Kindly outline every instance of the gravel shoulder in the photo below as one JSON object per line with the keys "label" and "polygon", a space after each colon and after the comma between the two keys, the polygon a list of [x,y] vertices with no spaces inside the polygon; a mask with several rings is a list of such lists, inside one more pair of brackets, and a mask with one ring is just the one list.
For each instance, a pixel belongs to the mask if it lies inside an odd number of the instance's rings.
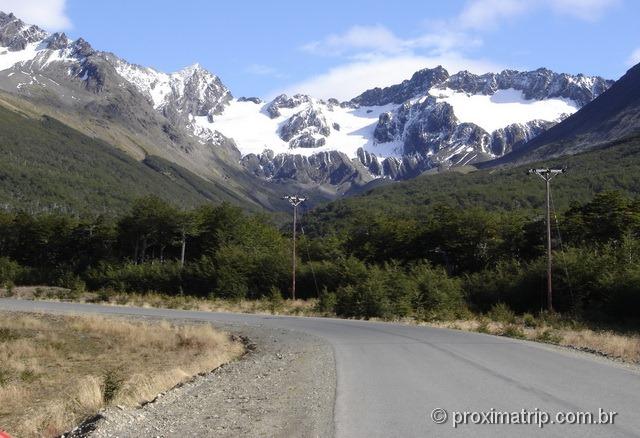
{"label": "gravel shoulder", "polygon": [[318,338],[298,331],[241,325],[215,325],[220,328],[248,340],[248,352],[242,359],[225,365],[210,373],[197,377],[185,384],[160,395],[155,401],[136,409],[113,407],[101,412],[96,422],[82,432],[77,431],[71,436],[102,437],[171,437],[175,436],[194,437],[334,437],[333,413],[335,396],[336,375],[333,349],[328,343]]}

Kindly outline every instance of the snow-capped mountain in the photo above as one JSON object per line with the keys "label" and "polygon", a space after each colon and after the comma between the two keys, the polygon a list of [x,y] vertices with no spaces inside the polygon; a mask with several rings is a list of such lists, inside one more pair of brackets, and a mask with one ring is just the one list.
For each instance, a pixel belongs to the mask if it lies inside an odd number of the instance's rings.
{"label": "snow-capped mountain", "polygon": [[[17,96],[36,106],[37,111],[51,115],[92,136],[99,137],[141,159],[151,155],[157,155],[178,163],[203,177],[228,180],[229,171],[242,170],[237,150],[229,140],[214,132],[201,132],[189,121],[195,117],[208,117],[220,113],[232,98],[229,91],[216,76],[196,64],[171,75],[129,63],[113,54],[95,50],[83,39],[71,40],[63,33],[50,34],[35,26],[27,25],[12,14],[0,13],[0,88],[12,96]],[[234,169],[223,169],[228,166]]]}
{"label": "snow-capped mountain", "polygon": [[198,122],[202,129],[214,129],[235,140],[249,169],[262,177],[289,178],[293,167],[322,163],[326,168],[331,152],[339,152],[341,160],[350,159],[365,167],[371,176],[399,179],[413,176],[435,166],[462,165],[499,157],[518,147],[573,113],[607,89],[612,83],[598,77],[576,76],[555,73],[545,69],[528,72],[506,71],[496,74],[475,75],[468,72],[461,72],[450,76],[443,67],[416,72],[411,79],[395,86],[367,91],[348,102],[318,100],[305,95],[288,96],[280,95],[270,102],[231,101],[221,114]]}
{"label": "snow-capped mountain", "polygon": [[401,179],[411,177],[436,166],[462,165],[499,157],[517,148],[591,101],[609,87],[613,81],[581,75],[558,74],[545,69],[523,72],[509,70],[481,75],[462,72],[451,75],[442,67],[421,70],[399,85],[369,90],[347,102],[316,99],[307,95],[279,96],[269,102],[254,98],[234,98],[218,77],[196,64],[171,75],[130,63],[111,53],[96,51],[83,39],[72,41],[63,33],[50,34],[35,26],[27,25],[11,14],[0,13],[0,89],[21,98],[67,123],[118,146],[140,159],[155,155],[177,162],[205,178],[223,180],[228,185],[249,183],[237,182],[245,177],[274,182],[293,181],[311,187],[329,187],[341,192],[353,184],[362,184],[376,178]]}

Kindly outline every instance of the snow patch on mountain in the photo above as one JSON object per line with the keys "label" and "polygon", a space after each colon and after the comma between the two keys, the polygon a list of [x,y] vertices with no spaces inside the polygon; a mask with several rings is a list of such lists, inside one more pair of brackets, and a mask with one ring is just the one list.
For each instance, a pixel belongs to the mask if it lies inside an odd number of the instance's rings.
{"label": "snow patch on mountain", "polygon": [[[270,149],[275,154],[294,154],[308,157],[321,152],[340,151],[352,158],[356,158],[359,147],[380,157],[402,156],[402,145],[397,142],[378,144],[373,141],[373,133],[380,113],[392,110],[395,105],[353,108],[330,104],[314,99],[292,108],[280,107],[278,116],[271,118],[263,106],[252,102],[233,100],[223,113],[212,118],[204,117],[195,117],[194,122],[201,130],[218,131],[228,138],[232,138],[243,156],[250,154],[258,154]],[[330,127],[330,133],[325,138],[325,145],[318,147],[300,147],[292,148],[289,142],[283,140],[278,133],[280,129],[292,116],[312,106],[320,111]]]}
{"label": "snow patch on mountain", "polygon": [[148,96],[153,104],[154,108],[159,109],[166,103],[166,97],[172,92],[171,81],[171,76],[153,69],[129,63],[122,60],[117,60],[114,66],[118,74]]}
{"label": "snow patch on mountain", "polygon": [[12,67],[17,64],[34,59],[38,53],[38,43],[32,43],[27,45],[26,49],[19,51],[11,51],[6,47],[0,47],[0,71],[3,71]]}
{"label": "snow patch on mountain", "polygon": [[70,62],[74,60],[70,49],[50,50],[44,41],[40,41],[27,44],[25,48],[21,50],[12,51],[7,47],[0,47],[0,72],[32,61],[38,63],[40,68],[44,68],[48,65],[54,62]]}
{"label": "snow patch on mountain", "polygon": [[185,68],[177,72],[169,74],[163,73],[150,68],[132,64],[118,58],[114,62],[114,67],[120,76],[133,85],[144,95],[149,98],[154,108],[160,111],[169,106],[186,116],[209,116],[222,111],[231,97],[229,90],[224,86],[218,77],[212,74],[197,64]]}
{"label": "snow patch on mountain", "polygon": [[429,94],[435,97],[440,101],[445,102],[451,105],[458,120],[463,123],[473,123],[479,126],[489,133],[515,123],[524,124],[532,120],[556,121],[574,113],[579,109],[579,105],[571,99],[561,98],[550,98],[542,100],[531,100],[525,99],[522,91],[513,89],[497,90],[493,95],[473,94],[455,91],[449,88],[434,88],[429,89]]}

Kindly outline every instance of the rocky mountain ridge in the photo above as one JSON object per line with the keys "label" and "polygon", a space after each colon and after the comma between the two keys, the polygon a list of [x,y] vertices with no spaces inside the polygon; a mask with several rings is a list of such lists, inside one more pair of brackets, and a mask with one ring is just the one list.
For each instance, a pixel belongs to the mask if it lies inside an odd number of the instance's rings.
{"label": "rocky mountain ridge", "polygon": [[376,178],[407,179],[433,168],[471,164],[497,158],[519,148],[605,91],[613,82],[596,77],[555,73],[546,69],[522,72],[510,70],[477,75],[464,71],[451,75],[441,66],[421,70],[400,84],[366,91],[348,102],[321,100],[303,94],[281,95],[266,104],[258,98],[235,98],[218,77],[196,64],[171,75],[130,63],[111,53],[97,51],[81,38],[72,41],[63,33],[49,34],[36,26],[26,25],[13,14],[0,14],[0,89],[24,99],[88,134],[102,138],[140,159],[154,154],[177,163],[205,178],[224,182],[252,196],[261,182],[296,185],[308,190],[319,188],[328,193],[344,193],[352,185],[362,185]]}

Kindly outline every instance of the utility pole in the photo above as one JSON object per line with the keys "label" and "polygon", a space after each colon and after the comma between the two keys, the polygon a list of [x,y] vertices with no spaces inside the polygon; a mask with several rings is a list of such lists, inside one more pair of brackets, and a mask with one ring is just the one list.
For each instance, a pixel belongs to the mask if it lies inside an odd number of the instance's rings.
{"label": "utility pole", "polygon": [[296,298],[296,244],[297,222],[297,207],[307,200],[305,199],[307,198],[296,195],[289,195],[282,198],[288,200],[293,207],[293,238],[292,265],[292,299],[295,300]]}
{"label": "utility pole", "polygon": [[545,181],[546,191],[546,221],[547,243],[547,307],[549,312],[553,312],[552,283],[552,250],[551,229],[550,184],[551,180],[557,175],[566,172],[566,168],[559,169],[543,168],[539,168],[537,169],[529,169],[527,173],[529,175],[534,174],[539,176]]}

